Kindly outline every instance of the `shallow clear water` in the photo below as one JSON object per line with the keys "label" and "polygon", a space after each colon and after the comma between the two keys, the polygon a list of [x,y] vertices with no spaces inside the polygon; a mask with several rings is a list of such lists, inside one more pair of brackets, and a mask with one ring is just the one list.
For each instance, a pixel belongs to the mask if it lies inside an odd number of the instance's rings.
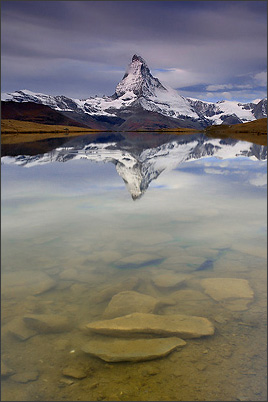
{"label": "shallow clear water", "polygon": [[[210,139],[203,136],[174,136],[159,134],[122,135],[118,142],[114,136],[101,134],[101,138],[84,137],[70,140],[46,154],[2,157],[2,359],[8,368],[2,384],[2,400],[145,400],[208,400],[266,400],[266,148],[242,141]],[[180,314],[205,317],[215,325],[215,335],[187,340],[186,346],[158,359],[149,361],[109,363],[82,352],[82,346],[90,338],[98,339],[98,335],[85,333],[84,324],[107,318],[107,308],[113,296],[121,292],[130,290],[166,301],[173,297],[173,303],[162,304],[155,313],[159,315]],[[241,297],[240,293],[218,300],[211,296],[203,283],[205,278],[229,278],[246,280],[253,294]],[[30,334],[22,318],[30,314],[55,316],[68,319],[69,327],[58,332],[38,330]],[[179,283],[166,283],[165,277],[184,273],[186,279]],[[81,370],[85,377],[78,379],[64,374],[66,369]],[[127,304],[120,309],[126,314],[140,310]]]}

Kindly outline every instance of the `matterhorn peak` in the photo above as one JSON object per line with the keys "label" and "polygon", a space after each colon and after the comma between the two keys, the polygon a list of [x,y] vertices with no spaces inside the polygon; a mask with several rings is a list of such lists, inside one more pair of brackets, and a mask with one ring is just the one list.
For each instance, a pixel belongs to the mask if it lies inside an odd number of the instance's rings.
{"label": "matterhorn peak", "polygon": [[120,81],[116,88],[115,95],[119,97],[131,92],[135,95],[139,97],[143,96],[146,97],[151,95],[155,95],[155,88],[166,90],[157,78],[153,77],[147,64],[141,56],[134,54],[132,60],[127,69],[121,82]]}
{"label": "matterhorn peak", "polygon": [[148,67],[144,59],[140,56],[136,54],[134,54],[132,58],[132,63],[137,61],[141,63],[147,67]]}
{"label": "matterhorn peak", "polygon": [[[32,92],[28,90],[24,90],[1,94],[1,100],[6,102],[10,101],[22,103],[32,102],[46,105],[59,112],[67,112],[70,117],[78,122],[102,128],[121,130],[147,128],[165,128],[184,127],[201,129],[214,124],[233,124],[245,122],[267,117],[267,98],[256,100],[250,103],[243,103],[232,101],[207,102],[182,96],[177,91],[162,83],[152,75],[146,61],[139,55],[135,53],[132,57],[130,62],[122,79],[118,84],[113,95],[100,97],[96,96],[84,99],[68,98],[64,96],[55,96]],[[149,116],[150,111],[154,113]]]}

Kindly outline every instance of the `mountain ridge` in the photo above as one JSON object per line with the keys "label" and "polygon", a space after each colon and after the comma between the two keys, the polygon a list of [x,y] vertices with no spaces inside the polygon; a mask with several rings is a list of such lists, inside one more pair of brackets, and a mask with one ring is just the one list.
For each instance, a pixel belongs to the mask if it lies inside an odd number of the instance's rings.
{"label": "mountain ridge", "polygon": [[256,103],[252,102],[244,103],[233,101],[219,101],[215,103],[183,97],[175,90],[161,83],[158,78],[153,77],[147,64],[143,58],[135,54],[132,58],[121,81],[117,84],[113,96],[91,97],[84,99],[69,98],[65,96],[53,96],[40,93],[35,93],[28,90],[22,90],[11,93],[5,93],[0,96],[3,101],[26,102],[40,103],[48,106],[69,118],[86,125],[90,128],[95,124],[99,124],[102,128],[118,130],[133,127],[137,128],[152,129],[157,128],[160,124],[161,128],[170,128],[181,127],[202,129],[214,124],[234,124],[252,121],[259,118],[267,117],[267,97]]}

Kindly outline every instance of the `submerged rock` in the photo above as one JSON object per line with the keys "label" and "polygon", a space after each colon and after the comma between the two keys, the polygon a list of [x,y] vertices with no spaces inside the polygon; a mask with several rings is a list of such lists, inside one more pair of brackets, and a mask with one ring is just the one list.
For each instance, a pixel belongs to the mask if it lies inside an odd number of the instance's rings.
{"label": "submerged rock", "polygon": [[16,374],[10,377],[13,381],[21,383],[27,383],[31,381],[34,381],[38,379],[39,375],[38,371],[27,371],[25,372]]}
{"label": "submerged rock", "polygon": [[202,315],[204,311],[209,311],[214,304],[213,300],[207,295],[198,291],[190,289],[182,289],[171,293],[167,300],[173,301],[173,306],[170,302],[171,307],[167,307],[163,310],[165,314],[175,314],[177,313],[197,316]]}
{"label": "submerged rock", "polygon": [[201,281],[202,286],[205,288],[205,293],[209,294],[213,299],[218,301],[230,298],[253,298],[254,293],[250,287],[248,281],[244,279],[230,278],[206,278]]}
{"label": "submerged rock", "polygon": [[134,361],[142,361],[151,360],[165,356],[175,349],[186,345],[186,342],[181,339],[174,337],[169,338],[144,339],[126,340],[111,339],[105,340],[92,340],[81,348],[84,352],[97,357],[107,362]]}
{"label": "submerged rock", "polygon": [[102,281],[102,279],[101,275],[99,275],[93,272],[80,269],[69,268],[62,271],[59,275],[60,279],[72,281],[81,282],[84,284],[97,284]]}
{"label": "submerged rock", "polygon": [[233,300],[228,300],[224,302],[224,306],[229,310],[234,311],[244,311],[248,309],[249,307],[249,305],[252,301],[252,299],[237,299]]}
{"label": "submerged rock", "polygon": [[210,298],[202,292],[190,289],[185,289],[181,290],[178,290],[172,293],[171,292],[170,299],[171,299],[177,302],[181,302],[180,303],[188,301],[200,302],[203,301],[210,300]]}
{"label": "submerged rock", "polygon": [[261,238],[258,243],[258,241],[257,238],[253,245],[252,242],[248,242],[248,243],[244,241],[242,243],[241,241],[233,242],[232,246],[233,250],[239,251],[239,252],[254,256],[259,258],[260,257],[266,259],[267,257],[267,247],[265,242],[265,244],[263,243],[262,245],[262,240]]}
{"label": "submerged rock", "polygon": [[106,318],[112,318],[122,316],[136,312],[145,313],[154,313],[160,307],[167,304],[156,298],[148,295],[143,294],[133,291],[123,291],[113,296],[110,302],[104,312],[103,317]]}
{"label": "submerged rock", "polygon": [[144,377],[148,377],[157,375],[161,372],[158,368],[150,366],[151,365],[146,365],[146,367],[143,367],[140,371],[141,375]]}
{"label": "submerged rock", "polygon": [[165,266],[175,267],[173,268],[176,269],[179,267],[179,269],[182,273],[182,270],[188,272],[189,270],[192,271],[193,267],[200,266],[204,261],[204,257],[195,255],[196,254],[190,254],[185,251],[186,250],[180,249],[178,247],[178,251],[177,255],[172,255],[167,257],[165,261]]}
{"label": "submerged rock", "polygon": [[1,360],[1,377],[8,377],[14,374],[15,373],[14,370],[10,368]]}
{"label": "submerged rock", "polygon": [[31,270],[24,270],[20,271],[12,272],[2,274],[2,286],[3,284],[2,293],[2,298],[13,298],[15,299],[30,295],[37,295],[49,290],[56,286],[56,282],[43,272]]}
{"label": "submerged rock", "polygon": [[100,303],[102,302],[110,299],[116,294],[123,291],[132,290],[136,288],[139,284],[140,283],[140,279],[136,277],[130,277],[117,284],[108,286],[98,292],[98,293],[93,299],[94,303]]}
{"label": "submerged rock", "polygon": [[86,377],[87,376],[84,370],[80,369],[81,368],[69,367],[65,367],[67,368],[63,369],[62,374],[65,376],[77,379],[82,379]]}
{"label": "submerged rock", "polygon": [[224,302],[225,307],[231,310],[236,311],[242,311],[246,309],[249,303],[253,300],[254,294],[253,290],[250,287],[248,281],[244,279],[232,278],[206,278],[201,281],[201,285],[205,288],[205,293],[215,300],[219,302]]}
{"label": "submerged rock", "polygon": [[29,314],[31,315],[24,316],[23,319],[27,327],[39,333],[57,333],[69,331],[72,327],[70,322],[67,318],[58,315],[54,315],[40,314],[41,315],[33,314]]}
{"label": "submerged rock", "polygon": [[197,338],[202,336],[213,335],[214,333],[214,326],[208,319],[201,317],[175,314],[177,315],[160,315],[141,313],[134,313],[125,316],[116,318],[109,320],[98,321],[92,322],[86,325],[86,328],[91,331],[107,335],[124,337],[148,334],[153,334],[161,336],[177,336],[184,339],[191,338]]}
{"label": "submerged rock", "polygon": [[3,336],[7,334],[11,334],[21,341],[24,341],[37,334],[35,330],[28,328],[22,318],[16,318],[6,324],[2,329],[2,336]]}
{"label": "submerged rock", "polygon": [[167,273],[159,275],[158,275],[152,278],[153,284],[159,288],[172,288],[177,287],[181,285],[187,280],[191,278],[191,276],[189,275],[177,273]]}
{"label": "submerged rock", "polygon": [[212,270],[214,267],[214,260],[212,259],[208,259],[204,261],[200,266],[195,269],[195,271],[201,271]]}
{"label": "submerged rock", "polygon": [[162,257],[156,256],[152,254],[140,253],[136,254],[134,254],[121,259],[116,261],[115,265],[120,268],[139,268],[155,264],[158,264],[164,260],[164,258]]}

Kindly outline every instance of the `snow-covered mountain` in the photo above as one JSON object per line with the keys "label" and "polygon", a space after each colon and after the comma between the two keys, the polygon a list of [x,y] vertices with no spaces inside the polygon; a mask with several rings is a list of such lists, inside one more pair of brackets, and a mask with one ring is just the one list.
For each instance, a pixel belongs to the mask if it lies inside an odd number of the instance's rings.
{"label": "snow-covered mountain", "polygon": [[196,99],[188,98],[192,106],[196,111],[198,113],[210,121],[210,124],[214,124],[218,125],[223,124],[234,124],[247,122],[255,120],[261,118],[267,117],[267,98],[257,101],[259,102],[242,103],[234,101],[223,100],[215,103],[202,101]]}
{"label": "snow-covered mountain", "polygon": [[109,163],[113,163],[118,173],[125,183],[133,199],[134,200],[140,198],[147,189],[152,180],[155,180],[163,171],[173,169],[184,162],[197,160],[202,158],[213,157],[224,159],[234,158],[243,156],[255,160],[267,160],[267,147],[241,141],[231,140],[210,139],[201,134],[199,135],[189,135],[168,139],[164,142],[162,137],[155,146],[145,145],[122,137],[118,142],[107,138],[107,143],[102,136],[98,141],[91,142],[84,137],[71,140],[64,146],[57,148],[51,152],[34,156],[22,155],[15,157],[6,156],[1,158],[2,164],[14,164],[26,167],[32,167],[41,164],[45,164],[53,162],[66,162],[76,159],[85,159],[96,162]]}
{"label": "snow-covered mountain", "polygon": [[267,99],[262,99],[257,102],[243,103],[232,101],[220,101],[216,103],[212,103],[180,96],[177,91],[162,84],[157,78],[153,77],[144,59],[138,55],[134,55],[122,79],[116,87],[115,92],[112,96],[92,97],[82,100],[69,98],[64,96],[52,96],[40,93],[35,93],[28,90],[15,91],[14,93],[3,93],[1,99],[6,101],[42,103],[80,122],[86,123],[86,116],[91,116],[102,122],[106,122],[108,128],[112,127],[121,130],[144,128],[187,127],[200,129],[213,124],[232,124],[246,122],[267,116]]}

